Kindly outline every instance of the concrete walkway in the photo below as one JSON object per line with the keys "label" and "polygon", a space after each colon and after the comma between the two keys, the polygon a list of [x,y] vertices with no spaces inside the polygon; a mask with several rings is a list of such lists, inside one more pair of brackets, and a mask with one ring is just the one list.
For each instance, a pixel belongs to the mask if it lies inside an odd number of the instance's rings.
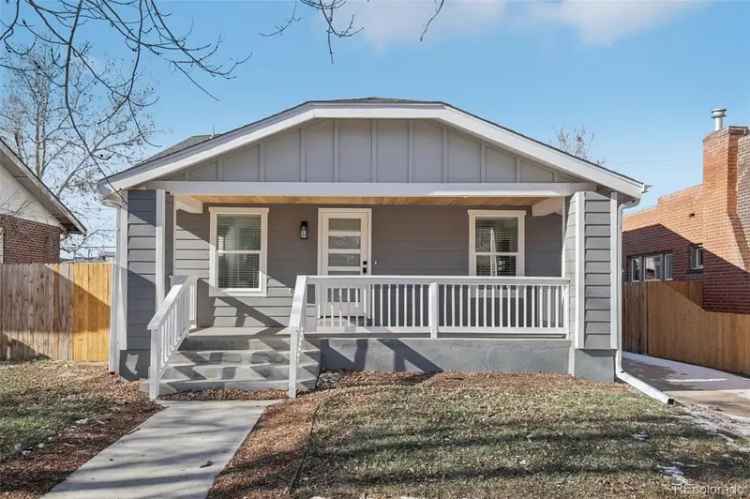
{"label": "concrete walkway", "polygon": [[625,352],[623,352],[623,370],[669,395],[677,401],[688,404],[698,404],[745,421],[750,421],[750,379],[722,371],[690,364]]}
{"label": "concrete walkway", "polygon": [[163,402],[167,407],[149,419],[135,431],[125,436],[90,460],[44,497],[51,499],[62,499],[201,498],[205,498],[216,477],[223,469],[257,422],[266,407],[274,402],[258,401],[230,401],[208,402]]}

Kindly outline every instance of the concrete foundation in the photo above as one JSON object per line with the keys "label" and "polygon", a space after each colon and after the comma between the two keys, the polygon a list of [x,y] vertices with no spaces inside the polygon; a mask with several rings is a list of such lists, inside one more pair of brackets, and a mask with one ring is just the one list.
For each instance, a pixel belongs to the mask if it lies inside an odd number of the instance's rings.
{"label": "concrete foundation", "polygon": [[399,339],[381,338],[371,339],[349,338],[320,339],[321,365],[322,369],[343,369],[394,372],[417,372],[426,373],[446,371],[479,372],[529,372],[568,373],[570,342],[566,340],[527,340],[471,338],[463,339]]}
{"label": "concrete foundation", "polygon": [[595,381],[610,382],[614,382],[615,374],[615,358],[616,350],[607,349],[605,350],[571,350],[571,365],[570,373],[576,377]]}

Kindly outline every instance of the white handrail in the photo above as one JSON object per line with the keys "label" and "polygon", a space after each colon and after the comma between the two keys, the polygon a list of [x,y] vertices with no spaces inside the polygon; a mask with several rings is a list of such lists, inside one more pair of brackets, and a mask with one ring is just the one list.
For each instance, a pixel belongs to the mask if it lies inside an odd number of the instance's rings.
{"label": "white handrail", "polygon": [[289,370],[289,376],[288,397],[292,399],[296,398],[297,388],[297,375],[301,346],[304,340],[304,330],[307,301],[307,276],[297,276],[289,323],[290,339]]}
{"label": "white handrail", "polygon": [[180,345],[189,332],[191,325],[191,320],[194,316],[194,302],[196,280],[192,275],[184,278],[183,282],[173,285],[165,298],[160,305],[147,327],[151,331],[149,375],[149,396],[152,400],[158,397],[161,377],[165,371],[168,359]]}

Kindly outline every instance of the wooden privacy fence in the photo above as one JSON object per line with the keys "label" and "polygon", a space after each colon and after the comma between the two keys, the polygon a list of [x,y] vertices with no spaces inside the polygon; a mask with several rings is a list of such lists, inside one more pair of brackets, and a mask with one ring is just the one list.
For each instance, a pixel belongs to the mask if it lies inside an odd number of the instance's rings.
{"label": "wooden privacy fence", "polygon": [[642,283],[625,283],[623,291],[623,348],[627,351],[685,362],[743,374],[750,374],[750,315],[706,311],[702,308],[703,296],[703,283],[699,281],[668,282],[653,281]]}
{"label": "wooden privacy fence", "polygon": [[107,361],[110,314],[111,263],[66,263],[62,264],[0,264],[0,360],[26,360],[41,356],[57,360]]}

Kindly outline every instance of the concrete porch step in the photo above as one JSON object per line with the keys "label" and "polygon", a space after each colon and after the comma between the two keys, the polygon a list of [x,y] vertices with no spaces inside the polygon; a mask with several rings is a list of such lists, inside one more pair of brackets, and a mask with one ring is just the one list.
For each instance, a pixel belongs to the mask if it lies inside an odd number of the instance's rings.
{"label": "concrete porch step", "polygon": [[[213,380],[220,381],[241,380],[272,381],[288,380],[289,370],[289,365],[277,364],[231,365],[199,364],[170,364],[163,374],[163,380],[175,381],[192,380]],[[300,364],[298,374],[302,379],[317,378],[319,367],[318,361],[306,364]]]}
{"label": "concrete porch step", "polygon": [[[288,380],[267,380],[245,379],[223,380],[162,380],[160,387],[160,395],[172,394],[181,392],[200,391],[216,389],[235,389],[249,391],[274,390],[288,390]],[[299,391],[307,391],[311,390],[315,387],[317,380],[317,376],[301,379],[297,382]]]}
{"label": "concrete porch step", "polygon": [[[207,329],[190,334],[170,357],[160,383],[160,395],[189,391],[201,391],[215,389],[233,389],[249,391],[288,389],[290,336],[271,334],[246,334],[242,331]],[[309,390],[314,388],[318,377],[321,355],[317,345],[306,339],[302,344],[298,374],[299,390]]]}
{"label": "concrete porch step", "polygon": [[[281,350],[265,349],[267,350],[178,350],[170,359],[170,364],[210,364],[233,365],[274,364],[289,364],[289,349]],[[320,351],[316,348],[300,351],[300,363],[315,362],[320,362]]]}
{"label": "concrete porch step", "polygon": [[[259,351],[264,350],[289,351],[289,337],[270,336],[266,337],[260,337],[256,335],[189,335],[183,342],[179,350],[184,351],[230,350],[248,350]],[[307,340],[303,341],[302,350],[308,350],[317,349],[316,345]]]}

